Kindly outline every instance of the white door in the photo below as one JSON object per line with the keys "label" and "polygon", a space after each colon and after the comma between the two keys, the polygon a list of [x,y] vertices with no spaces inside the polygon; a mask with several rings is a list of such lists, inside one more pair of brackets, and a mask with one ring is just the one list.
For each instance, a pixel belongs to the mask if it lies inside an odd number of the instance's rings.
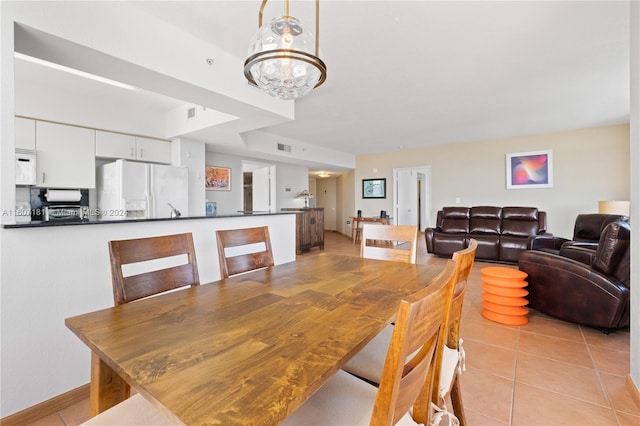
{"label": "white door", "polygon": [[267,212],[271,211],[271,167],[263,167],[253,171],[252,184],[253,187],[252,192],[252,199],[253,211],[262,212]]}
{"label": "white door", "polygon": [[426,166],[416,168],[394,169],[394,223],[401,225],[414,225],[419,226],[419,231],[423,231],[426,227],[430,226],[431,221],[430,206],[430,168]]}
{"label": "white door", "polygon": [[396,170],[396,182],[395,191],[397,198],[395,217],[396,217],[395,223],[399,225],[418,225],[418,216],[417,187],[417,175],[415,171],[411,170]]}

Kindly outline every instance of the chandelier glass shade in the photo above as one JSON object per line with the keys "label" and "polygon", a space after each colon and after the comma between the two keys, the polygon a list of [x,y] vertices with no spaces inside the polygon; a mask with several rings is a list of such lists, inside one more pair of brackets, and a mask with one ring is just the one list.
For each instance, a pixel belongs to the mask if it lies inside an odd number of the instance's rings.
{"label": "chandelier glass shade", "polygon": [[298,99],[323,83],[326,79],[326,65],[318,56],[318,0],[316,0],[316,38],[309,30],[304,30],[302,25],[298,19],[288,15],[288,0],[285,0],[285,15],[275,19],[262,26],[262,13],[267,0],[263,0],[259,17],[259,30],[252,39],[249,50],[249,56],[245,62],[244,73],[250,84],[255,85],[272,96],[286,100]]}

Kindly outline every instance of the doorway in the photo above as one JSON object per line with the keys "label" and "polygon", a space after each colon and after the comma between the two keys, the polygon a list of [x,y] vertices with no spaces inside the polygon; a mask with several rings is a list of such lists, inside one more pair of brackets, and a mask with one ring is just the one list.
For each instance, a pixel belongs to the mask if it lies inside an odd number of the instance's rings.
{"label": "doorway", "polygon": [[243,185],[243,211],[248,212],[275,212],[277,207],[275,198],[276,196],[275,186],[276,166],[272,164],[258,163],[256,162],[242,161]]}
{"label": "doorway", "polygon": [[423,230],[431,225],[431,170],[430,166],[421,166],[423,167],[403,168],[397,168],[393,170],[394,181],[393,185],[394,191],[394,223],[398,225],[413,225],[417,226],[419,231],[425,231]]}

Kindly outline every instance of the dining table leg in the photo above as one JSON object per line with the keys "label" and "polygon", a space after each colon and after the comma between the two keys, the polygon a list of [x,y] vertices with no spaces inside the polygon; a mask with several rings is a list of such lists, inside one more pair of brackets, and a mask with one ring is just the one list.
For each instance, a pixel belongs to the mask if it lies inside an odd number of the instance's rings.
{"label": "dining table leg", "polygon": [[93,417],[121,402],[130,397],[130,385],[124,381],[121,377],[96,354],[92,352],[91,365],[90,400],[90,416]]}

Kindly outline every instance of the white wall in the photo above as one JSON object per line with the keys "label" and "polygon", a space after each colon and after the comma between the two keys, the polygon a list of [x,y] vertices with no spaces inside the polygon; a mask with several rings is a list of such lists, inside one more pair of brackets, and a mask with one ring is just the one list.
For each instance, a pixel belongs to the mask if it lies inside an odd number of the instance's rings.
{"label": "white wall", "polygon": [[[431,147],[358,157],[354,185],[356,209],[362,209],[365,216],[375,216],[382,210],[392,211],[393,189],[390,185],[393,168],[431,166],[432,176],[431,217],[435,219],[437,211],[444,206],[454,206],[456,197],[461,199],[460,206],[488,205],[507,206],[534,206],[548,213],[548,231],[558,236],[571,237],[576,216],[581,213],[597,213],[598,200],[628,200],[630,180],[629,147],[629,125],[623,124],[570,131]],[[553,155],[553,166],[554,180],[553,188],[525,189],[506,189],[505,172],[505,154],[534,151],[551,148]],[[383,200],[362,199],[361,188],[362,179],[387,177],[387,198]]]}
{"label": "white wall", "polygon": [[[308,176],[308,167],[284,163],[272,163],[276,165],[276,199],[278,212],[283,208],[299,208],[304,206],[304,199],[296,197],[300,192],[307,188]],[[287,191],[288,187],[292,191]]]}
{"label": "white wall", "polygon": [[147,108],[135,107],[130,104],[111,104],[102,99],[91,98],[76,88],[67,88],[63,89],[37,81],[29,81],[28,84],[20,84],[15,86],[15,114],[41,119],[112,131],[159,138],[165,138],[164,119],[164,113]]}
{"label": "white wall", "polygon": [[324,208],[324,226],[325,230],[337,230],[337,186],[335,177],[331,177],[327,178],[322,178],[316,179],[315,206]]}
{"label": "white wall", "polygon": [[337,223],[336,225],[337,231],[349,236],[351,236],[351,224],[347,224],[347,222],[351,216],[355,216],[357,212],[355,201],[359,196],[357,196],[358,187],[355,183],[355,171],[351,171],[341,175],[337,180],[337,184],[336,188],[338,195],[336,218]]}
{"label": "white wall", "polygon": [[271,216],[249,216],[230,218],[183,219],[174,221],[49,227],[45,228],[0,229],[1,252],[5,255],[0,273],[2,296],[0,310],[2,343],[0,353],[2,362],[0,398],[0,418],[4,417],[80,386],[89,382],[90,353],[87,347],[64,326],[64,318],[113,306],[111,278],[107,244],[109,240],[135,238],[189,232],[193,234],[201,284],[220,279],[215,230],[269,225],[275,265],[295,261],[295,214],[283,214]]}
{"label": "white wall", "polygon": [[[304,206],[304,200],[296,198],[297,194],[305,188],[308,177],[308,167],[285,163],[273,162],[212,152],[206,152],[206,166],[231,167],[231,191],[206,191],[206,201],[216,201],[218,214],[232,214],[243,209],[243,190],[242,161],[252,161],[264,164],[273,164],[276,168],[276,212],[284,208],[298,208]],[[292,191],[286,191],[288,187]]]}
{"label": "white wall", "polygon": [[[631,105],[630,122],[631,134],[630,138],[631,186],[631,213],[634,223],[637,223],[637,219],[640,215],[640,3],[634,0],[631,4],[631,71],[630,75],[631,81]],[[640,233],[637,227],[632,227],[631,256],[631,282],[634,288],[631,294],[631,340],[630,357],[631,365],[630,374],[636,389],[640,389],[640,293],[638,289],[640,282]]]}
{"label": "white wall", "polygon": [[189,187],[188,191],[189,209],[188,216],[201,216],[205,215],[205,178],[204,174],[205,168],[205,147],[202,142],[194,141],[184,138],[172,140],[172,159],[174,165],[184,166],[189,169],[188,179]]}

